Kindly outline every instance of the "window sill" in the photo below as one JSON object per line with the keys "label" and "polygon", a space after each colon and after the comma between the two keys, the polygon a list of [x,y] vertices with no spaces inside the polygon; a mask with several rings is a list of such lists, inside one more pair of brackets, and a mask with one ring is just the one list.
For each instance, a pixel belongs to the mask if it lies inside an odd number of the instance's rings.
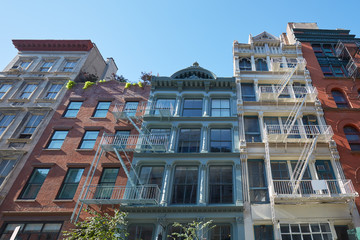
{"label": "window sill", "polygon": [[35,102],[38,103],[55,103],[56,102],[56,98],[54,99],[36,99]]}
{"label": "window sill", "polygon": [[21,203],[33,203],[37,201],[34,199],[17,199],[15,200],[14,201],[14,202]]}
{"label": "window sill", "polygon": [[75,149],[75,151],[80,152],[87,152],[96,151],[93,149]]}
{"label": "window sill", "polygon": [[56,203],[67,203],[74,202],[74,200],[72,199],[54,199],[53,202]]}
{"label": "window sill", "polygon": [[6,140],[8,141],[6,142],[11,143],[29,143],[33,140],[30,138],[10,138]]}
{"label": "window sill", "polygon": [[61,151],[61,147],[60,149],[53,149],[45,148],[42,150],[49,151]]}
{"label": "window sill", "polygon": [[91,117],[88,119],[97,120],[109,120],[105,117]]}
{"label": "window sill", "polygon": [[8,99],[8,102],[13,102],[26,103],[30,102],[30,99]]}

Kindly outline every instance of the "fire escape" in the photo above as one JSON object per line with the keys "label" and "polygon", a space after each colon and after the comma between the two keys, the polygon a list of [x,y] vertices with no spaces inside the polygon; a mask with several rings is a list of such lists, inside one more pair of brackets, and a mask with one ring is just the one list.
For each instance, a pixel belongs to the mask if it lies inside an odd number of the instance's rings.
{"label": "fire escape", "polygon": [[348,43],[340,41],[339,41],[336,46],[335,50],[336,52],[336,56],[348,62],[346,66],[347,71],[350,77],[352,77],[355,81],[355,79],[360,77],[360,69],[359,71],[360,65],[360,43],[358,42],[354,42]]}
{"label": "fire escape", "polygon": [[[133,125],[139,134],[121,135],[123,134],[110,134],[104,133],[102,137],[96,153],[94,157],[78,200],[71,217],[71,221],[76,222],[84,206],[91,204],[102,205],[106,204],[115,205],[131,205],[135,204],[144,205],[155,205],[159,204],[160,196],[160,188],[155,184],[146,184],[142,183],[134,168],[130,157],[130,153],[153,152],[159,153],[168,151],[168,135],[164,134],[153,134],[142,124],[142,120],[146,107],[146,101],[138,105],[130,107],[123,103],[117,104],[114,108],[112,113],[117,121],[126,121]],[[126,186],[111,186],[104,184],[92,184],[93,178],[100,161],[103,154],[108,152],[113,152],[117,157],[127,177],[128,183]],[[161,115],[166,115],[167,109],[161,109]]]}

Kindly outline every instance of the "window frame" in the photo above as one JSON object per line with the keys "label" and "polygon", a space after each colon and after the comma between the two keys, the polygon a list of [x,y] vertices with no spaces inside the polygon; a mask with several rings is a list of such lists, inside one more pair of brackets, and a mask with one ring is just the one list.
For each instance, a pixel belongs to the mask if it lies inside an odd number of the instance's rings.
{"label": "window frame", "polygon": [[[31,115],[26,123],[18,137],[18,138],[25,139],[31,139],[32,137],[43,120],[45,116],[44,114],[31,114]],[[36,126],[34,125],[30,125],[28,124],[32,121],[35,122],[31,124],[37,124]],[[28,129],[30,129],[30,132],[28,133],[24,132]],[[33,121],[32,118],[35,117],[35,118]],[[40,117],[40,121],[39,119]]]}
{"label": "window frame", "polygon": [[[98,130],[86,130],[84,133],[82,138],[78,147],[78,149],[89,150],[93,150],[95,146],[97,139],[100,133],[100,131]],[[97,132],[96,138],[87,138],[87,134],[92,135],[90,134],[94,133]],[[90,149],[89,147],[84,147],[84,145],[86,146],[87,142],[88,144],[89,142],[93,144],[93,145]]]}
{"label": "window frame", "polygon": [[[273,225],[255,225],[253,226],[254,236],[254,240],[270,240],[274,240],[274,234]],[[263,228],[266,230],[262,232],[260,232],[260,236],[259,237],[261,238],[257,238],[256,230]],[[263,233],[265,233],[266,234],[266,231],[269,230],[270,230],[270,233],[267,233],[267,234],[271,234],[272,235],[271,239],[270,239],[266,236],[265,236],[266,238],[267,239],[264,238]]]}
{"label": "window frame", "polygon": [[[5,232],[8,225],[13,224],[11,225],[21,226],[20,231],[19,229],[18,236],[20,237],[26,237],[26,239],[31,239],[32,235],[38,236],[40,234],[42,238],[44,236],[41,234],[46,234],[46,237],[51,237],[51,239],[56,239],[59,237],[61,230],[63,226],[63,222],[55,221],[42,221],[44,222],[38,221],[34,221],[32,222],[28,221],[25,221],[21,222],[4,222],[3,226],[1,227],[0,238],[3,238],[6,233],[5,237],[10,237],[13,233],[13,229],[10,233]],[[43,224],[39,232],[31,231],[25,231],[26,225],[28,225],[29,224]],[[45,226],[48,224],[60,224],[60,229],[56,232],[52,232],[48,231],[44,232]],[[25,236],[21,235],[26,234]]]}
{"label": "window frame", "polygon": [[[302,236],[306,235],[307,236],[313,236],[313,234],[319,235],[321,236],[325,234],[328,236],[331,235],[331,237],[327,239],[333,239],[333,237],[330,224],[327,222],[328,223],[324,223],[318,222],[320,223],[281,223],[280,226],[280,235],[282,239],[283,236],[289,236],[290,238],[294,235],[299,236],[302,238]],[[321,225],[323,224],[324,225],[328,224],[328,231],[324,230],[323,229]],[[314,231],[313,233],[313,225],[318,225],[319,231]],[[304,226],[308,227],[309,231],[304,231],[302,227],[306,227]],[[283,231],[286,226],[287,225],[289,231],[287,231],[283,232]],[[294,230],[297,226],[298,231]]]}
{"label": "window frame", "polygon": [[[199,153],[201,148],[201,137],[202,133],[201,132],[201,128],[180,128],[179,131],[177,145],[177,152],[180,153]],[[197,132],[198,130],[198,139],[191,138],[191,133],[186,137],[188,138],[184,140],[180,139],[187,136],[183,136],[182,135],[182,131],[186,131],[184,130],[188,130],[191,132],[196,130]],[[188,145],[184,147],[181,145],[185,144]],[[195,146],[192,145],[192,143],[195,143]],[[187,151],[183,150],[185,149],[189,149]],[[191,149],[196,148],[193,150]]]}
{"label": "window frame", "polygon": [[[210,165],[208,169],[208,202],[210,205],[219,204],[234,204],[234,184],[234,169],[232,165]],[[231,197],[231,201],[223,200],[223,198],[226,186],[228,187],[231,186]],[[219,196],[220,200],[218,201],[212,200],[212,193],[213,191],[217,192]],[[217,168],[218,171],[214,170],[216,175],[217,172],[220,175],[215,178],[211,177],[212,168]],[[223,178],[229,175],[226,174],[230,174],[231,172],[231,182],[225,182]],[[225,172],[225,174],[222,170],[224,169],[219,169],[218,168],[230,168],[230,173]],[[216,185],[220,187],[219,191],[213,190],[212,191],[212,187],[216,187]],[[216,183],[215,179],[219,179],[221,181],[217,182]]]}
{"label": "window frame", "polygon": [[[52,100],[56,99],[59,93],[63,87],[64,84],[60,83],[51,83],[51,84],[44,97],[43,98],[43,99]],[[55,90],[51,89],[55,86],[58,86],[54,88],[56,89]],[[53,96],[55,93],[55,96],[54,97],[50,97],[49,95]]]}
{"label": "window frame", "polygon": [[[239,60],[239,70],[242,71],[252,71],[252,65],[250,60],[245,58],[241,58],[243,59]],[[246,61],[249,64],[245,64]]]}
{"label": "window frame", "polygon": [[[233,150],[233,135],[231,130],[233,129],[229,128],[212,128],[210,129],[209,146],[209,152],[232,152]],[[219,148],[219,151],[213,151],[212,147],[212,143],[214,143],[215,142],[220,143],[220,148],[218,147],[216,148]],[[216,140],[213,139],[213,131],[220,131],[220,139]],[[230,143],[229,148],[229,149],[224,151],[223,146],[222,148],[222,143]],[[221,133],[224,131],[228,131],[229,133],[229,139],[227,139],[223,140],[222,137],[227,135]]]}
{"label": "window frame", "polygon": [[[107,114],[109,111],[112,101],[98,101],[98,102],[94,111],[92,115],[92,117],[97,118],[106,118]],[[109,104],[107,108],[100,108],[101,103],[102,104],[105,103]],[[96,115],[100,112],[103,114],[99,114],[102,116],[98,116]],[[106,111],[105,115],[103,112],[105,112]]]}
{"label": "window frame", "polygon": [[0,186],[5,182],[7,177],[9,176],[16,165],[17,164],[17,160],[15,159],[0,159]]}
{"label": "window frame", "polygon": [[[19,95],[19,99],[30,99],[37,89],[39,85],[38,83],[26,83],[24,87],[22,89]],[[35,86],[33,90],[31,91],[27,90],[28,86],[29,87],[31,86]],[[26,98],[25,95],[28,94],[28,95]]]}
{"label": "window frame", "polygon": [[[184,98],[183,102],[182,113],[181,117],[202,117],[203,113],[203,102],[204,104],[203,98]],[[201,107],[187,107],[186,104],[187,101],[201,101]],[[200,111],[194,115],[195,114],[190,114],[191,112],[192,111]],[[186,111],[190,111],[189,113],[185,113]]]}
{"label": "window frame", "polygon": [[[360,133],[358,129],[353,126],[349,125],[345,125],[343,128],[343,131],[345,135],[345,137],[350,147],[350,150],[353,151],[360,151]],[[357,139],[350,139],[356,136],[359,139],[355,140]],[[351,129],[354,131],[348,131],[345,129]]]}
{"label": "window frame", "polygon": [[[18,198],[19,199],[29,200],[33,200],[36,199],[38,194],[46,179],[50,171],[50,168],[34,168],[32,172],[22,190]],[[47,170],[47,172],[42,182],[36,183],[31,183],[34,181],[38,181],[36,180],[32,179],[36,177],[35,175],[37,170],[41,170],[39,169]],[[33,186],[34,185],[38,185],[38,189],[34,191],[36,191],[35,196],[31,197],[26,197],[27,192],[30,191]]]}
{"label": "window frame", "polygon": [[[257,101],[256,96],[255,86],[254,83],[241,83],[241,96],[243,101],[247,101],[252,102]],[[251,90],[253,91],[250,93],[247,92]]]}
{"label": "window frame", "polygon": [[265,59],[259,58],[255,60],[255,63],[256,71],[261,71],[261,72],[265,71],[269,71],[267,63],[267,60]]}
{"label": "window frame", "polygon": [[[155,225],[151,223],[134,223],[129,225],[127,229],[129,235],[127,239],[131,240],[132,239],[136,240],[139,239],[146,239],[148,238],[143,238],[143,235],[142,230],[143,232],[142,228],[139,235],[138,234],[138,227],[139,227],[143,228],[144,226],[149,227],[151,226],[152,230],[151,232],[152,232],[151,236],[145,236],[150,238],[148,239],[153,239],[153,238],[155,234]],[[135,226],[135,236],[131,236],[130,234],[131,234],[130,228],[132,227]],[[146,232],[145,233],[146,235]],[[132,238],[133,237],[135,238]]]}
{"label": "window frame", "polygon": [[[58,195],[57,193],[56,199],[73,199],[76,193],[80,182],[83,175],[85,169],[83,168],[68,168],[67,172],[64,178],[60,188],[59,187]],[[68,182],[68,178],[70,174],[70,170],[71,171],[76,169],[81,171],[80,177],[77,183],[76,181],[73,182]],[[72,197],[62,197],[64,190],[66,190],[69,185],[77,186],[74,189],[73,194],[72,192]],[[76,176],[78,176],[77,174]]]}
{"label": "window frame", "polygon": [[[46,146],[46,149],[60,150],[69,132],[69,130],[54,130],[51,137],[48,142]],[[50,148],[50,144],[51,145],[53,141],[60,141],[62,140],[61,144],[59,148]],[[58,133],[62,134],[61,133],[61,132],[65,133],[66,131],[66,134],[64,138],[63,139],[59,138],[58,139],[54,139],[54,136]]]}
{"label": "window frame", "polygon": [[[81,106],[82,108],[83,101],[69,101],[69,102],[66,109],[63,114],[62,117],[67,118],[76,118],[77,115],[80,110]],[[78,108],[77,108],[70,106],[74,103],[81,103]],[[71,112],[72,110],[73,112],[77,111],[75,115],[73,117],[72,115],[68,116],[67,117],[68,112]]]}
{"label": "window frame", "polygon": [[[76,67],[78,63],[78,60],[80,59],[65,59],[62,67],[62,72],[74,72],[74,70]],[[74,64],[70,67],[67,66],[68,63],[72,63]]]}
{"label": "window frame", "polygon": [[0,125],[0,137],[6,132],[13,122],[16,116],[17,115],[9,114],[1,114]]}
{"label": "window frame", "polygon": [[347,99],[345,94],[340,90],[336,89],[332,89],[331,92],[332,96],[337,107],[337,108],[342,109],[346,109],[350,108],[350,105]]}
{"label": "window frame", "polygon": [[[209,240],[219,240],[226,239],[230,240],[235,238],[231,237],[234,236],[233,233],[233,228],[232,224],[228,223],[217,223],[219,224],[215,224],[215,226],[210,229],[209,234]],[[223,232],[221,230],[224,226],[225,227],[229,228],[229,234],[230,238],[228,238],[224,236],[222,236]],[[213,236],[215,235],[214,232],[216,228],[220,228],[220,233],[221,231],[220,236]],[[226,238],[223,238],[224,237]]]}
{"label": "window frame", "polygon": [[[211,116],[214,117],[230,117],[231,115],[231,102],[229,98],[212,98],[211,101]],[[214,107],[214,102],[216,101],[220,101],[219,106],[220,107]],[[222,107],[223,105],[223,101],[228,101],[228,107]],[[218,115],[220,116],[215,116],[214,111],[214,110],[218,110],[220,114]],[[229,112],[226,112],[227,111]]]}
{"label": "window frame", "polygon": [[[261,130],[258,116],[244,116],[244,126],[245,138],[246,142],[251,143],[262,142]],[[247,131],[246,128],[246,120],[248,119],[250,120],[251,118],[255,119],[256,117],[257,123],[258,131]],[[248,141],[248,137],[252,137],[252,141]]]}
{"label": "window frame", "polygon": [[[248,172],[249,172],[248,176],[249,186],[249,199],[252,204],[254,203],[257,204],[266,204],[270,202],[267,179],[266,171],[266,167],[263,159],[249,159],[247,162]],[[263,176],[263,181],[258,185],[264,185],[262,186],[251,186],[251,181],[250,177],[254,176],[254,174],[252,173],[250,173],[249,167],[249,163],[261,163],[263,168],[262,171],[261,176]],[[251,193],[252,189],[254,191],[263,191],[265,194],[265,200],[260,201],[256,201],[251,199]]]}
{"label": "window frame", "polygon": [[[3,99],[7,94],[13,86],[13,84],[9,83],[2,83],[0,86],[0,99]],[[4,86],[5,86],[9,87],[4,91],[2,90]]]}
{"label": "window frame", "polygon": [[[173,177],[172,182],[171,203],[173,205],[196,205],[198,201],[198,197],[199,191],[198,192],[199,182],[199,166],[197,165],[178,165],[174,167]],[[181,175],[177,175],[177,170],[181,168],[183,168],[185,172],[182,173],[186,174],[184,180],[186,181],[183,183],[177,183],[182,179],[178,180],[175,179]],[[178,193],[182,193],[176,189],[179,187],[183,187],[184,189],[182,196],[178,197]],[[189,176],[194,178],[192,182],[190,183],[187,182]],[[188,187],[191,187],[191,192],[189,197],[187,193]],[[195,168],[191,170],[193,171],[193,175],[191,175],[189,168]],[[193,195],[194,190],[195,191],[195,195]]]}
{"label": "window frame", "polygon": [[[132,117],[136,116],[136,115],[138,111],[139,105],[139,101],[126,101],[124,105],[123,112],[124,112],[128,115],[126,116]],[[134,106],[136,102],[136,109],[133,105],[132,107],[131,104],[134,104]]]}
{"label": "window frame", "polygon": [[[101,175],[98,182],[97,187],[94,194],[94,198],[101,199],[111,199],[111,198],[113,191],[113,187],[115,186],[117,178],[119,177],[119,174],[120,168],[116,167],[107,167],[102,169]],[[116,170],[116,175],[113,181],[107,181],[105,182],[103,178],[105,174],[105,171],[110,170],[108,169],[115,170]],[[100,188],[100,189],[98,188],[99,186]],[[99,195],[100,193],[100,197]]]}
{"label": "window frame", "polygon": [[[41,63],[40,64],[38,71],[41,72],[50,72],[53,68],[55,64],[55,61],[57,60],[51,59],[43,59]],[[47,64],[50,64],[50,65],[51,66],[47,66]],[[53,63],[51,64],[49,63]]]}

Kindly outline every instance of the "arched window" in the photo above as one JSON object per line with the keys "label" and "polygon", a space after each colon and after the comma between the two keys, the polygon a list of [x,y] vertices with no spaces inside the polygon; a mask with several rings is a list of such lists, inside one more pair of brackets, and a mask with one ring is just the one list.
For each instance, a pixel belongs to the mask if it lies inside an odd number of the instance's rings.
{"label": "arched window", "polygon": [[240,71],[250,71],[252,70],[251,63],[250,61],[246,59],[242,59],[239,63],[239,67]]}
{"label": "arched window", "polygon": [[360,132],[356,129],[353,127],[349,126],[345,126],[344,128],[344,132],[346,136],[348,142],[352,151],[360,151]]}
{"label": "arched window", "polygon": [[262,59],[258,59],[256,63],[256,70],[259,71],[268,71],[267,61],[266,63],[266,61]]}
{"label": "arched window", "polygon": [[337,90],[332,90],[331,92],[335,102],[338,108],[349,108],[349,105],[345,97],[342,92],[341,92]]}

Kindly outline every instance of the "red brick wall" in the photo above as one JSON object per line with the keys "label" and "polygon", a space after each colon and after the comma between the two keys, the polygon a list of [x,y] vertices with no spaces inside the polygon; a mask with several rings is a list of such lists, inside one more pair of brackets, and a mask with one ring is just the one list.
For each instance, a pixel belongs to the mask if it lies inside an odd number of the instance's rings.
{"label": "red brick wall", "polygon": [[[111,112],[116,103],[126,102],[126,100],[147,101],[150,91],[150,87],[146,86],[142,88],[135,86],[125,89],[125,84],[114,81],[110,81],[105,83],[99,83],[85,90],[82,89],[83,84],[79,83],[72,89],[67,92],[63,100],[33,151],[12,188],[0,208],[1,213],[0,220],[0,226],[5,221],[34,221],[36,218],[38,221],[61,220],[65,220],[65,224],[62,230],[71,226],[68,222],[77,200],[99,143],[103,133],[115,133],[115,129],[131,130],[131,134],[137,132],[131,124],[126,122],[116,122]],[[63,181],[68,168],[68,164],[78,164],[85,169],[76,193],[73,200],[61,201],[54,201],[57,195]],[[17,200],[24,186],[28,180],[34,168],[35,167],[50,167],[50,170],[35,200]],[[125,185],[127,181],[126,176],[120,165],[119,161],[114,153],[105,153],[102,158],[99,165],[96,170],[92,184],[97,184],[99,180],[103,167],[120,167],[120,170],[116,185]],[[84,129],[89,127],[99,127],[100,131],[94,150],[86,150],[76,151],[85,131]],[[65,127],[71,128],[60,150],[52,150],[44,149],[50,138],[54,129],[64,128]],[[76,118],[63,118],[62,116],[68,104],[73,99],[82,99],[83,103],[78,113]],[[112,102],[106,118],[91,118],[98,101],[112,101]]]}

